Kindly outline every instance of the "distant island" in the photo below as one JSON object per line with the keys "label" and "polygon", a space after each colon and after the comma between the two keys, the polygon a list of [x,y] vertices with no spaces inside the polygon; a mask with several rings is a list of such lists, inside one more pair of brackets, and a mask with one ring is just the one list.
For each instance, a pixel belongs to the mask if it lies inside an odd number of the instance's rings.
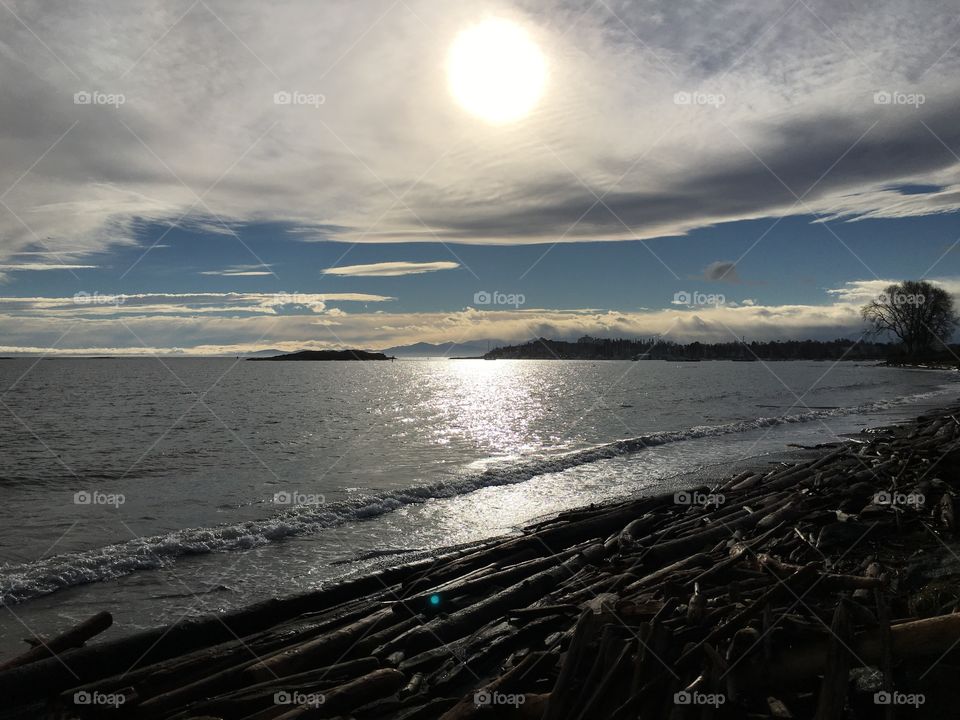
{"label": "distant island", "polygon": [[263,357],[248,357],[248,361],[379,361],[396,359],[383,353],[352,349],[345,350],[309,350]]}
{"label": "distant island", "polygon": [[[831,341],[801,340],[752,342],[734,341],[723,343],[707,343],[695,342],[684,344],[658,339],[610,339],[585,336],[575,341],[554,340],[541,338],[517,345],[498,347],[482,356],[487,360],[505,359],[616,360],[662,360],[678,362],[691,362],[709,360],[749,361],[800,360],[896,360],[899,348],[896,344],[840,339]],[[946,358],[956,364],[955,358]]]}
{"label": "distant island", "polygon": [[476,339],[468,341],[437,343],[420,342],[409,345],[396,346],[382,349],[382,352],[399,357],[418,358],[446,358],[453,359],[478,358],[493,348],[509,344],[503,339]]}

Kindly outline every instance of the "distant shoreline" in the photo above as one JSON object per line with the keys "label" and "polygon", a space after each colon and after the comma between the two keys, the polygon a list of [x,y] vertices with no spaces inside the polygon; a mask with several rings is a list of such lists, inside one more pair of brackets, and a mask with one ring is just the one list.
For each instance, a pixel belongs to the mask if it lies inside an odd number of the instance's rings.
{"label": "distant shoreline", "polygon": [[[693,342],[683,344],[656,338],[643,339],[599,338],[584,336],[575,341],[554,340],[542,337],[519,345],[507,345],[496,348],[483,355],[484,359],[595,360],[659,360],[675,362],[696,362],[708,360],[723,360],[741,362],[797,360],[818,361],[873,361],[897,364],[904,356],[899,345],[844,339],[829,341],[807,340],[748,341],[735,337],[728,342],[709,343]],[[946,348],[945,352],[927,354],[928,360],[915,363],[919,365],[936,364],[957,365],[957,348]]]}

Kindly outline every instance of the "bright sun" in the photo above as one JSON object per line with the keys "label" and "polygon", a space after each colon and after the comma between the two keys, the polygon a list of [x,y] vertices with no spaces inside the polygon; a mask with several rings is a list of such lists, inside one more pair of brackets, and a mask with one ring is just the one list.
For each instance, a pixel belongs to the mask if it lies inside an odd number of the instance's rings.
{"label": "bright sun", "polygon": [[451,46],[448,59],[448,80],[451,93],[460,105],[469,112],[491,123],[502,124],[517,121],[528,115],[543,94],[546,77],[546,62],[538,47],[520,26],[510,21],[499,19],[488,19],[461,32]]}

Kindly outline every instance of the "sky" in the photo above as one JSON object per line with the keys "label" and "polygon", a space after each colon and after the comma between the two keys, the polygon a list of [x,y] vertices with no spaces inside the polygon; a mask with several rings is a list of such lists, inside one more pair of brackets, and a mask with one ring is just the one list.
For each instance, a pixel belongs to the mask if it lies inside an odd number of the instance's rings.
{"label": "sky", "polygon": [[928,279],[960,294],[960,9],[955,2],[747,1],[390,0],[278,2],[196,0],[78,3],[1,0],[0,34],[0,353],[231,354],[269,348],[388,347],[412,343],[591,335],[701,340],[861,337],[860,306],[898,279]]}

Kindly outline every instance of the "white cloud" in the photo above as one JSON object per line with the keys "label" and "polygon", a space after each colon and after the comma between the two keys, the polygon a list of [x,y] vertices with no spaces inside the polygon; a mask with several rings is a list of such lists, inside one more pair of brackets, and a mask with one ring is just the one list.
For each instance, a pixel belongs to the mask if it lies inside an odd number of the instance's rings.
{"label": "white cloud", "polygon": [[[473,307],[450,312],[347,312],[338,308],[326,309],[326,303],[347,298],[359,302],[386,301],[390,298],[354,294],[298,296],[231,293],[137,295],[142,305],[126,301],[118,307],[123,323],[117,323],[112,306],[76,307],[71,298],[0,298],[0,336],[5,340],[0,352],[37,352],[99,354],[135,354],[148,352],[129,343],[131,329],[154,352],[166,353],[177,347],[191,354],[234,354],[269,348],[292,350],[308,347],[343,347],[382,348],[422,341],[437,343],[489,338],[517,341],[543,336],[572,338],[587,334],[598,336],[645,337],[660,335],[678,341],[720,342],[745,336],[749,339],[774,339],[860,337],[864,328],[858,311],[862,304],[891,281],[852,281],[827,292],[832,301],[828,304],[748,305],[664,309],[625,312],[588,309],[480,309]],[[956,295],[960,290],[960,278],[940,278],[935,281]],[[278,311],[292,305],[302,309],[292,315]],[[83,332],[73,331],[81,319]]]}
{"label": "white cloud", "polygon": [[396,261],[357,265],[332,267],[322,270],[323,274],[333,275],[363,277],[390,277],[434,272],[442,270],[455,269],[460,267],[459,263],[447,261],[427,262],[412,262]]}
{"label": "white cloud", "polygon": [[[875,299],[880,295],[891,285],[900,281],[896,279],[875,279],[846,282],[842,287],[825,290],[829,295],[835,298],[836,303],[862,305]],[[960,278],[929,278],[928,281],[940,286],[956,298],[960,296]]]}

